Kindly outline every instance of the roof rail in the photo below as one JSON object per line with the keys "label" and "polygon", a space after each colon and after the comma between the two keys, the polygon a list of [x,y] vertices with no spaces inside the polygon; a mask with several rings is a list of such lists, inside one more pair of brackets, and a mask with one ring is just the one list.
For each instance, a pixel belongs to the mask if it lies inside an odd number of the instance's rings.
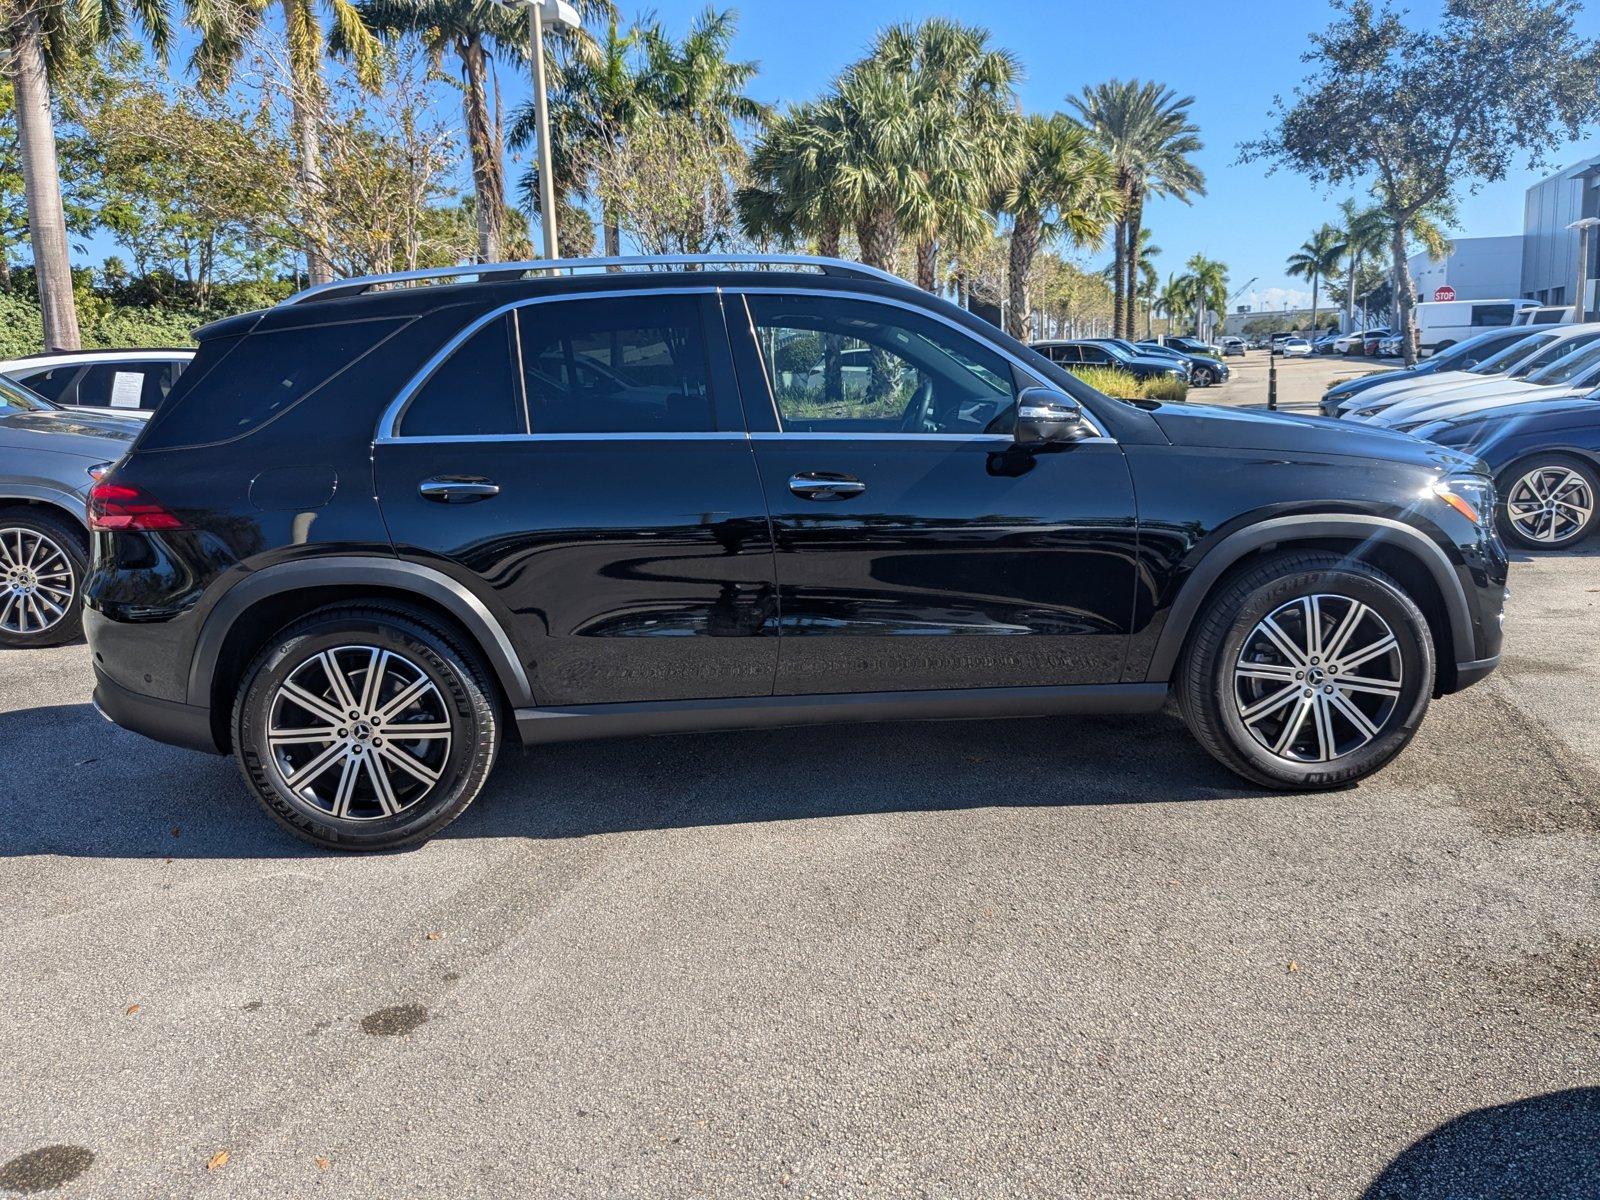
{"label": "roof rail", "polygon": [[735,254],[704,254],[692,255],[635,256],[559,259],[473,264],[415,270],[337,280],[308,287],[280,302],[281,306],[357,295],[376,289],[441,281],[505,282],[528,275],[636,269],[651,270],[688,270],[711,266],[725,267],[746,266],[755,269],[813,269],[823,274],[879,280],[912,286],[901,278],[874,267],[835,258],[795,255]]}

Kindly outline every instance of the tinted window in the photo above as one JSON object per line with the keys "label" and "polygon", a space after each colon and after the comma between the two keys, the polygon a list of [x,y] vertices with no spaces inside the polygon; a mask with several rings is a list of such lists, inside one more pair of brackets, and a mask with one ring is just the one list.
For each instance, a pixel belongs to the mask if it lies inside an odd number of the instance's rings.
{"label": "tinted window", "polygon": [[1480,361],[1478,365],[1472,369],[1475,373],[1488,374],[1507,372],[1514,366],[1532,355],[1541,347],[1546,346],[1559,335],[1552,333],[1541,333],[1519,339],[1498,353]]}
{"label": "tinted window", "polygon": [[64,365],[32,373],[19,375],[18,380],[47,399],[64,403],[72,403],[71,397],[65,394],[73,380],[82,368],[77,365]]}
{"label": "tinted window", "polygon": [[1528,376],[1528,382],[1543,385],[1562,384],[1574,382],[1586,382],[1587,375],[1600,361],[1600,347],[1592,344],[1600,334],[1576,340],[1566,346],[1569,352],[1559,359]]}
{"label": "tinted window", "polygon": [[642,296],[635,298],[585,300],[526,306],[517,310],[523,371],[530,423],[533,433],[707,432],[715,428],[707,380],[706,356],[697,298],[686,296]]}
{"label": "tinted window", "polygon": [[525,427],[514,368],[513,319],[504,314],[480,328],[450,354],[406,404],[398,432],[404,436],[479,436],[524,433]]}
{"label": "tinted window", "polygon": [[789,431],[814,432],[1010,433],[1014,422],[1015,388],[1007,361],[984,345],[937,321],[895,306],[826,297],[751,295],[748,301],[782,428]]}
{"label": "tinted window", "polygon": [[86,368],[76,387],[76,394],[68,401],[81,406],[136,410],[153,410],[164,400],[176,377],[172,362],[148,362],[129,364],[95,364]]}
{"label": "tinted window", "polygon": [[1552,367],[1560,363],[1600,338],[1600,332],[1576,335],[1559,341],[1528,357],[1511,371],[1512,378],[1531,378],[1537,376],[1541,378],[1549,374]]}
{"label": "tinted window", "polygon": [[407,322],[385,319],[321,325],[277,331],[255,332],[236,338],[216,338],[203,342],[196,359],[196,369],[186,370],[169,403],[163,404],[140,440],[143,449],[162,449],[224,441],[253,431],[323,387]]}
{"label": "tinted window", "polygon": [[1486,305],[1473,305],[1471,312],[1471,325],[1476,326],[1510,326],[1514,321],[1515,309],[1511,304],[1488,304]]}

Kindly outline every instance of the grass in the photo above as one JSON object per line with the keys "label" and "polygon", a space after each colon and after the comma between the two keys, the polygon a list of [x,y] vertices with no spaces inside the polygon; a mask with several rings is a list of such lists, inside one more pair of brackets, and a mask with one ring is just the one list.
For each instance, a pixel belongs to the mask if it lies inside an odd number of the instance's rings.
{"label": "grass", "polygon": [[1180,401],[1186,398],[1188,386],[1184,380],[1168,377],[1140,380],[1130,373],[1116,368],[1095,366],[1072,367],[1073,373],[1087,385],[1108,396],[1121,399],[1151,399],[1161,401]]}

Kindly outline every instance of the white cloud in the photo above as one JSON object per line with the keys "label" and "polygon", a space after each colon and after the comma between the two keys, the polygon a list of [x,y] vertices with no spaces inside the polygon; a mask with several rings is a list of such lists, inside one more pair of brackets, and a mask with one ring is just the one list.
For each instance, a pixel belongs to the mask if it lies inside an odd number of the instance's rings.
{"label": "white cloud", "polygon": [[[1253,313],[1282,311],[1287,307],[1291,309],[1309,308],[1312,298],[1310,290],[1289,289],[1274,287],[1248,291],[1234,302],[1234,306],[1249,305]],[[1319,299],[1326,301],[1325,290]]]}

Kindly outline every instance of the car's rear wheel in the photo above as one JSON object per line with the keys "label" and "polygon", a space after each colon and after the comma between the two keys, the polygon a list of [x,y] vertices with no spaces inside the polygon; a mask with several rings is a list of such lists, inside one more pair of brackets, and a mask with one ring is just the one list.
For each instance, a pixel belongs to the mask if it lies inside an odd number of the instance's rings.
{"label": "car's rear wheel", "polygon": [[1192,733],[1214,757],[1243,777],[1272,788],[1308,790],[1350,784],[1381,769],[1411,740],[1425,713],[1435,685],[1434,647],[1425,616],[1394,580],[1367,564],[1324,553],[1296,552],[1273,557],[1243,572],[1212,598],[1198,619],[1177,678],[1178,705]]}
{"label": "car's rear wheel", "polygon": [[486,671],[474,656],[421,616],[396,607],[330,609],[298,621],[273,638],[249,669],[234,708],[234,742],[240,765],[253,792],[272,816],[299,837],[322,847],[356,850],[388,849],[419,842],[439,832],[471,804],[487,777],[499,740],[498,717]]}
{"label": "car's rear wheel", "polygon": [[1523,549],[1552,550],[1568,547],[1588,537],[1600,522],[1600,474],[1579,460],[1557,455],[1545,455],[1520,462],[1502,474],[1498,488],[1500,495],[1498,517],[1500,533],[1509,541]]}
{"label": "car's rear wheel", "polygon": [[50,646],[82,639],[80,591],[88,563],[82,532],[66,519],[36,508],[0,511],[0,645],[22,648]]}

